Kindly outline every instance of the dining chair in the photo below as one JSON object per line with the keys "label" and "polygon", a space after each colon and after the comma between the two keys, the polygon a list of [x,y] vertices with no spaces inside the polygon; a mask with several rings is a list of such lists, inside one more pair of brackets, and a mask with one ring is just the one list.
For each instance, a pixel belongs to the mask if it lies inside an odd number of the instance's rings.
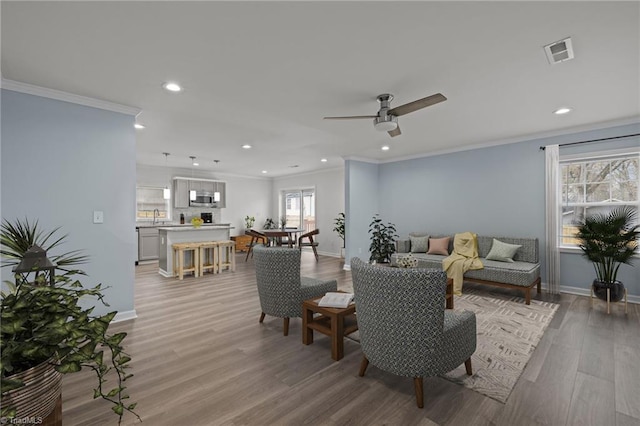
{"label": "dining chair", "polygon": [[287,236],[282,238],[282,244],[291,247],[295,246],[297,242],[296,233],[297,230],[298,232],[298,227],[285,227],[283,231],[287,233]]}
{"label": "dining chair", "polygon": [[253,258],[253,250],[254,246],[259,245],[257,244],[267,245],[268,239],[266,235],[252,229],[250,229],[245,231],[245,234],[252,237],[250,242],[247,246],[247,253],[245,258],[245,262],[248,261],[249,255]]}
{"label": "dining chair", "polygon": [[[314,240],[314,235],[319,235],[319,229],[315,229],[311,231],[303,234],[298,238],[298,244],[300,251],[304,247],[312,247],[316,260],[317,262],[319,258],[316,247],[318,246],[318,242]],[[308,240],[306,243],[302,240],[306,238]]]}

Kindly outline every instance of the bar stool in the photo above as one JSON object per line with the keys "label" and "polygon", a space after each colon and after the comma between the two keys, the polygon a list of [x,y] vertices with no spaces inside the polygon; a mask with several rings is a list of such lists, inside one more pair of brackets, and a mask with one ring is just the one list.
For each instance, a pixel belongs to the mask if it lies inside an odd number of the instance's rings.
{"label": "bar stool", "polygon": [[218,257],[219,261],[218,266],[218,271],[221,272],[223,268],[227,268],[231,270],[231,271],[235,271],[235,242],[228,240],[224,240],[222,241],[218,241]]}
{"label": "bar stool", "polygon": [[[176,243],[172,245],[173,250],[173,254],[174,276],[178,276],[179,280],[183,280],[184,272],[193,272],[195,278],[199,276],[199,243]],[[185,254],[191,254],[191,265],[185,266]]]}
{"label": "bar stool", "polygon": [[212,241],[207,242],[203,242],[199,243],[199,272],[200,276],[203,276],[206,270],[210,270],[214,274],[219,272],[219,253],[218,242]]}

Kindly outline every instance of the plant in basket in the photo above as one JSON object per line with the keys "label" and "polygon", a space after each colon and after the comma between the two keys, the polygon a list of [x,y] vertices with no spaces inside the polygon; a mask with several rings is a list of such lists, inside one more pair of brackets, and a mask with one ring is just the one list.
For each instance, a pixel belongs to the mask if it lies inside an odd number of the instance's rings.
{"label": "plant in basket", "polygon": [[[128,402],[125,382],[133,375],[128,372],[130,358],[125,352],[122,344],[127,333],[108,334],[108,328],[117,311],[98,316],[92,315],[93,308],[85,309],[79,305],[80,298],[93,298],[107,306],[102,292],[104,288],[99,284],[88,289],[76,277],[87,274],[74,267],[87,261],[88,257],[77,250],[46,258],[48,253],[62,245],[67,236],[56,236],[59,227],[48,233],[40,229],[37,221],[31,222],[27,219],[13,222],[3,219],[0,236],[2,247],[3,267],[11,267],[15,274],[15,282],[6,281],[1,302],[1,324],[0,328],[2,416],[9,421],[37,415],[44,418],[51,413],[60,394],[61,374],[74,373],[86,367],[95,373],[97,381],[92,393],[94,397],[109,401],[120,423],[126,411],[140,417],[134,412],[136,404]],[[107,378],[114,379],[112,385],[106,385]]]}

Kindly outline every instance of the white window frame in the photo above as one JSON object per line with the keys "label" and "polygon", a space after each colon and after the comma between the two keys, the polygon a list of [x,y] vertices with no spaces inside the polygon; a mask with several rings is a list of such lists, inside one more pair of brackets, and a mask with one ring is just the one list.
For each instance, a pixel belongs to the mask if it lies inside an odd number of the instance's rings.
{"label": "white window frame", "polygon": [[[295,193],[300,193],[300,207],[299,205],[300,212],[300,225],[304,230],[304,200],[303,200],[305,193],[313,192],[314,205],[313,207],[315,222],[317,226],[317,192],[315,187],[303,187],[301,188],[296,188],[282,189],[280,195],[281,199],[280,206],[280,211],[279,218],[286,214],[287,206],[287,199],[286,194]],[[279,226],[279,220],[278,223]]]}
{"label": "white window frame", "polygon": [[[560,155],[560,171],[567,163],[577,163],[602,161],[610,159],[630,158],[637,157],[640,159],[640,149],[636,148],[627,148],[615,150],[566,155]],[[571,203],[572,206],[581,207],[590,206],[588,207],[606,206],[615,207],[613,206],[634,205],[640,210],[640,175],[637,187],[636,201],[624,202],[626,201],[610,202],[589,202],[585,201],[581,202]],[[557,206],[560,215],[559,226],[557,232],[557,236],[559,244],[559,248],[561,252],[581,252],[581,249],[576,245],[563,243],[562,210],[564,206],[564,201],[561,196],[559,197],[561,205]],[[562,174],[558,182],[559,186],[558,190],[561,195],[565,183],[564,174]],[[640,255],[640,247],[637,254]]]}
{"label": "white window frame", "polygon": [[[159,199],[163,199],[164,203],[164,210],[161,211],[166,211],[166,217],[162,217],[157,219],[159,221],[166,222],[171,221],[172,216],[171,199],[165,199],[163,198],[165,187],[146,185],[136,185],[136,222],[153,222],[153,210],[151,205],[149,209],[140,209],[140,202],[138,199],[138,189],[146,189],[157,190],[159,193]],[[150,217],[138,217],[138,212],[141,210],[150,210],[151,212]]]}

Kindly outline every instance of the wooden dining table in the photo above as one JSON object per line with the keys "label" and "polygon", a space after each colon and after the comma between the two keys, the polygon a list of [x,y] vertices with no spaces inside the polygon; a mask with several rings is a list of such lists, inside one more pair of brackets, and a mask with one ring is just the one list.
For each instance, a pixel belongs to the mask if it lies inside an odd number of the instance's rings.
{"label": "wooden dining table", "polygon": [[288,247],[293,247],[297,239],[297,235],[304,232],[304,229],[294,228],[280,228],[278,229],[265,229],[259,231],[268,237],[270,241],[276,245],[281,246],[283,243],[283,238],[288,238]]}

